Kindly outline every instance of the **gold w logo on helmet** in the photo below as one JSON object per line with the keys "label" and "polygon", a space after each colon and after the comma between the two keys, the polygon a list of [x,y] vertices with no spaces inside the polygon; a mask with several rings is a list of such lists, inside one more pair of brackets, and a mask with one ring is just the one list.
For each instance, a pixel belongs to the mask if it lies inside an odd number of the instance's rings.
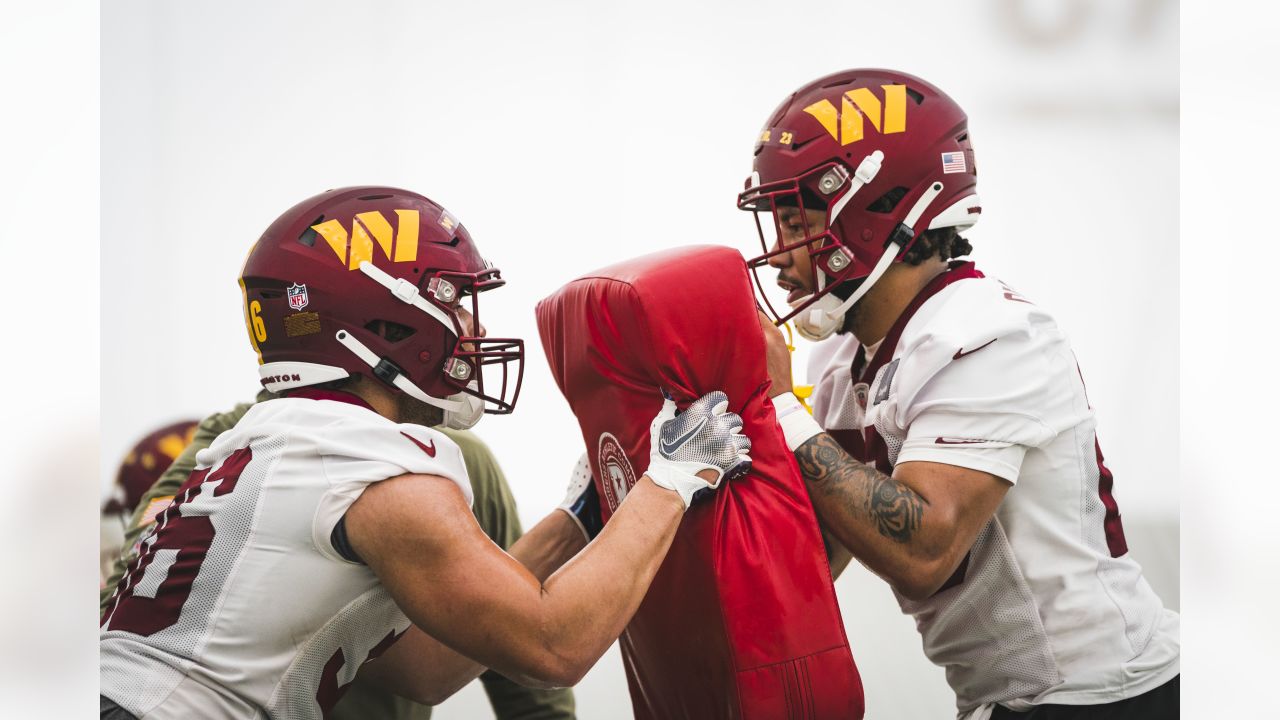
{"label": "gold w logo on helmet", "polygon": [[417,258],[420,215],[418,210],[406,209],[396,209],[397,227],[394,231],[385,216],[380,211],[370,211],[357,214],[353,220],[351,233],[337,218],[310,227],[323,237],[340,261],[345,263],[350,270],[356,270],[363,261],[372,261],[374,244],[381,248],[383,255],[393,262],[412,262]]}
{"label": "gold w logo on helmet", "polygon": [[883,104],[869,88],[855,88],[842,94],[840,111],[830,100],[825,99],[805,107],[804,111],[819,121],[831,136],[844,146],[854,143],[864,138],[864,117],[881,135],[905,132],[906,98],[906,86],[897,84],[881,85],[885,95]]}

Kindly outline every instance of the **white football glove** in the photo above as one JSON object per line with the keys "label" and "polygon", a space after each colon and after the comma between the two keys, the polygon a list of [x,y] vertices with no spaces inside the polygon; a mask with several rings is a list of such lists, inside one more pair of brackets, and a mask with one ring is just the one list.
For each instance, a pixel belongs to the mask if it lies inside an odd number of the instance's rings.
{"label": "white football glove", "polygon": [[583,453],[572,471],[565,498],[557,508],[567,513],[579,528],[588,542],[598,535],[602,528],[599,499],[595,488],[587,453]]}
{"label": "white football glove", "polygon": [[[752,441],[741,434],[743,422],[739,415],[727,411],[729,397],[721,391],[714,391],[697,400],[684,412],[677,416],[675,402],[668,398],[651,424],[651,448],[650,463],[646,473],[656,485],[678,492],[687,510],[694,494],[700,490],[718,487],[725,475],[732,479],[749,472],[751,464],[749,456]],[[703,470],[716,471],[715,482],[708,482],[695,474]]]}

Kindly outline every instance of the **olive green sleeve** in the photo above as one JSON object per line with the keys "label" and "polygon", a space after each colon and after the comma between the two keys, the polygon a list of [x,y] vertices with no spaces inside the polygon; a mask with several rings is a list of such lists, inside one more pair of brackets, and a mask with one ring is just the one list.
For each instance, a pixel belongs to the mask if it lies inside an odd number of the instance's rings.
{"label": "olive green sleeve", "polygon": [[461,449],[473,491],[473,511],[479,524],[487,535],[505,551],[523,534],[514,499],[502,470],[488,446],[472,432],[442,428],[436,428],[453,439]]}
{"label": "olive green sleeve", "polygon": [[491,670],[482,674],[480,678],[497,720],[574,720],[576,709],[575,699],[572,690],[568,688],[549,690],[529,688],[520,685]]}
{"label": "olive green sleeve", "polygon": [[429,720],[433,711],[430,706],[422,705],[389,692],[368,679],[365,674],[359,673],[327,716],[331,720]]}
{"label": "olive green sleeve", "polygon": [[100,600],[100,612],[105,612],[108,600],[124,573],[125,567],[135,559],[134,548],[139,538],[152,521],[146,518],[153,501],[174,496],[196,466],[195,453],[209,446],[218,435],[234,426],[253,404],[244,402],[228,412],[216,414],[205,418],[199,425],[191,442],[142,498],[132,515],[127,527],[121,556],[115,560],[111,575],[101,591]]}

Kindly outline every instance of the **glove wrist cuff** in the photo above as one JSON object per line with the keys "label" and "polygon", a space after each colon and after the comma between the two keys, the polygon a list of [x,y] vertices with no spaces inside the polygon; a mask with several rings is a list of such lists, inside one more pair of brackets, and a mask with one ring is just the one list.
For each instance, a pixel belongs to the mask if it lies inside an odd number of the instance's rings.
{"label": "glove wrist cuff", "polygon": [[645,473],[655,484],[662,488],[674,491],[679,495],[686,511],[690,507],[693,495],[699,490],[704,489],[710,486],[707,482],[695,475],[675,468],[652,464]]}

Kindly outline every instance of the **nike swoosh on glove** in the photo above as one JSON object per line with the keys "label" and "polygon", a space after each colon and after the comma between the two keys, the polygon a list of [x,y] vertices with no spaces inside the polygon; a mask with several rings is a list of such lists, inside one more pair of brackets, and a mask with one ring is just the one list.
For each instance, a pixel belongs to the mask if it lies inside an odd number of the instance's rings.
{"label": "nike swoosh on glove", "polygon": [[[728,396],[720,390],[703,396],[678,415],[675,402],[668,398],[651,424],[651,448],[650,463],[646,473],[657,485],[678,492],[687,510],[694,494],[700,490],[718,488],[723,478],[734,479],[747,473],[752,465],[749,456],[752,441],[740,433],[744,424],[740,416],[728,411]],[[695,474],[703,470],[713,470],[716,474],[715,482],[708,482]]]}

